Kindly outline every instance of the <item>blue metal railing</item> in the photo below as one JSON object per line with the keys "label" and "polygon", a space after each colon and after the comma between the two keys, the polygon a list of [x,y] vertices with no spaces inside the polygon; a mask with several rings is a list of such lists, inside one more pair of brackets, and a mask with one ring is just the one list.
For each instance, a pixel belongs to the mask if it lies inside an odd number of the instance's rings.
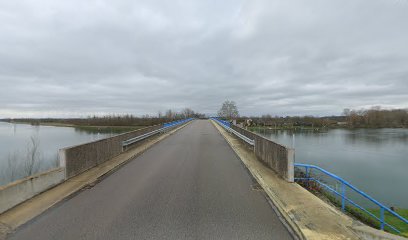
{"label": "blue metal railing", "polygon": [[231,128],[231,123],[227,121],[219,119],[220,118],[213,117],[209,117],[223,127],[228,131],[234,134],[250,145],[253,146],[255,145],[254,140],[249,138],[242,134],[238,132]]}
{"label": "blue metal railing", "polygon": [[166,128],[181,124],[182,124],[186,122],[190,121],[194,118],[187,118],[189,119],[184,119],[171,122],[167,123],[165,123],[163,124],[163,128]]}
{"label": "blue metal railing", "polygon": [[[363,192],[358,189],[340,177],[321,168],[317,166],[313,165],[298,163],[294,163],[295,167],[301,167],[305,168],[305,177],[295,178],[295,180],[301,180],[312,181],[316,182],[341,198],[341,207],[342,211],[345,211],[347,202],[368,214],[370,216],[380,222],[380,226],[381,230],[384,230],[385,225],[398,233],[402,233],[393,226],[387,223],[385,220],[384,212],[386,211],[403,222],[408,224],[408,220],[401,216],[397,213]],[[380,217],[378,217],[347,197],[346,194],[346,187],[348,187],[358,194],[369,200],[380,208]],[[340,192],[332,187],[316,178],[312,177],[310,173],[310,169],[315,169],[324,174],[341,183]]]}
{"label": "blue metal railing", "polygon": [[171,122],[167,123],[164,123],[162,128],[143,134],[130,139],[128,139],[122,142],[122,148],[125,149],[126,149],[126,147],[132,144],[140,141],[145,139],[149,137],[165,131],[175,126],[183,124],[189,121],[193,120],[193,118],[187,118],[189,119],[184,119]]}

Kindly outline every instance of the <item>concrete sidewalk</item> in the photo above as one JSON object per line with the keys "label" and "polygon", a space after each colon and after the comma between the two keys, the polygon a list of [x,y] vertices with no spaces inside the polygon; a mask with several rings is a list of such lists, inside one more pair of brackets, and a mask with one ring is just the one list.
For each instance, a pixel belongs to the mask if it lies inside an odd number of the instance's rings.
{"label": "concrete sidewalk", "polygon": [[357,239],[361,239],[360,236],[353,231],[351,227],[362,226],[360,222],[354,220],[326,203],[306,190],[296,183],[289,183],[279,177],[270,169],[257,160],[255,154],[236,137],[228,133],[221,127],[213,121],[213,123],[244,163],[266,192],[273,203],[288,223],[301,239],[328,239],[332,240]]}

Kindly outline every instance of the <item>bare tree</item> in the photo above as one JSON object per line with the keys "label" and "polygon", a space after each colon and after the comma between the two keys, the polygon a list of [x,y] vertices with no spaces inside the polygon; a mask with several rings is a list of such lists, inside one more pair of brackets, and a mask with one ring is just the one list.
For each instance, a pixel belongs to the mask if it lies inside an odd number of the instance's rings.
{"label": "bare tree", "polygon": [[17,179],[18,172],[18,152],[14,151],[16,152],[10,153],[8,155],[8,164],[7,171],[8,177],[7,181],[11,182]]}
{"label": "bare tree", "polygon": [[169,119],[173,119],[175,115],[175,113],[170,109],[168,109],[165,113],[165,117]]}
{"label": "bare tree", "polygon": [[25,167],[25,171],[27,176],[31,176],[36,170],[38,166],[40,158],[40,147],[39,149],[40,141],[38,137],[39,136],[32,136],[31,135],[29,144],[27,146],[26,156]]}
{"label": "bare tree", "polygon": [[184,108],[182,111],[182,114],[184,118],[189,118],[194,116],[195,114],[195,113],[192,109],[188,108]]}
{"label": "bare tree", "polygon": [[239,117],[239,113],[235,102],[227,100],[222,105],[222,106],[218,112],[218,116],[221,117],[225,118],[232,119]]}

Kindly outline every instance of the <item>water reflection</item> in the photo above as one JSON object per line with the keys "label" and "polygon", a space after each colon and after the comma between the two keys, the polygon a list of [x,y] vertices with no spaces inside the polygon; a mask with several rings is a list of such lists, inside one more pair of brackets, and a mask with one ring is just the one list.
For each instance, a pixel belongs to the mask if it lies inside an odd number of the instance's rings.
{"label": "water reflection", "polygon": [[[29,172],[41,172],[54,167],[58,165],[58,149],[104,138],[111,136],[116,133],[98,133],[87,131],[79,131],[73,128],[69,127],[35,126],[27,124],[13,124],[0,122],[0,185],[3,185],[14,180],[24,177]],[[30,145],[30,141],[31,137],[38,138],[38,153],[31,171],[28,167],[27,152]]]}
{"label": "water reflection", "polygon": [[405,185],[408,181],[408,176],[407,172],[408,166],[408,129],[358,129],[354,130],[342,129],[332,129],[325,132],[307,131],[292,131],[266,129],[254,130],[264,136],[286,146],[291,147],[295,145],[296,162],[299,162],[318,165],[342,177],[369,194],[388,205],[408,208],[408,192]]}
{"label": "water reflection", "polygon": [[86,127],[76,127],[74,128],[75,132],[82,134],[84,133],[87,134],[104,134],[113,135],[127,132],[135,130],[141,128],[139,127],[90,127],[84,126]]}
{"label": "water reflection", "polygon": [[408,141],[408,129],[360,129],[358,130],[342,130],[347,132],[345,133],[348,143],[353,144],[360,142],[368,143],[377,145],[397,143],[402,143],[400,142],[407,143]]}

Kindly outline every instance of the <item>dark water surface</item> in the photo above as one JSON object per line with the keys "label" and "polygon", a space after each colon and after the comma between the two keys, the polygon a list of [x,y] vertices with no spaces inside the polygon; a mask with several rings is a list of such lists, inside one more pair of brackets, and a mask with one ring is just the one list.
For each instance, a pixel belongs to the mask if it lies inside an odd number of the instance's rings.
{"label": "dark water surface", "polygon": [[30,145],[31,138],[35,138],[39,145],[39,158],[34,167],[35,172],[40,172],[58,166],[57,155],[58,149],[108,137],[115,133],[99,133],[94,131],[87,131],[70,127],[37,126],[33,126],[28,124],[15,124],[0,122],[0,186],[14,180],[25,177],[27,171],[26,164],[27,149]]}
{"label": "dark water surface", "polygon": [[327,132],[275,130],[265,129],[259,129],[254,131],[270,139],[287,146],[295,148],[295,161],[299,163],[305,163],[319,166],[341,177],[355,186],[388,206],[395,206],[403,208],[408,208],[408,129],[358,129],[354,130],[338,129],[328,130]]}

